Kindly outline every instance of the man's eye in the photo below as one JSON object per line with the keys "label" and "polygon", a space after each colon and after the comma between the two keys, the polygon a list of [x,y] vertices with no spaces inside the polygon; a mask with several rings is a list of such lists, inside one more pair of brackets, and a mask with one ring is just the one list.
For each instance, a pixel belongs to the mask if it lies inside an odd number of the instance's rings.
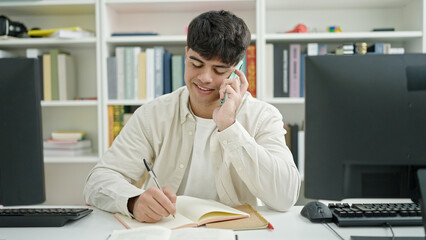
{"label": "man's eye", "polygon": [[227,73],[226,71],[224,72],[216,71],[215,70],[216,74],[221,75],[223,75]]}
{"label": "man's eye", "polygon": [[201,68],[203,66],[201,65],[197,65],[193,63],[192,65],[196,68]]}

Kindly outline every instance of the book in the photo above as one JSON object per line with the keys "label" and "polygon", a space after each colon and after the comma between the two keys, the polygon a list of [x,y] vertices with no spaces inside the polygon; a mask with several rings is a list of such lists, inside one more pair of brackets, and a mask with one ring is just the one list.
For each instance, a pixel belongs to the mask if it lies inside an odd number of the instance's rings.
{"label": "book", "polygon": [[171,66],[172,70],[172,91],[173,91],[183,86],[183,59],[182,55],[172,55],[172,62]]}
{"label": "book", "polygon": [[53,131],[51,134],[52,139],[55,140],[83,140],[85,137],[86,133],[83,131],[74,131],[56,130],[58,131]]}
{"label": "book", "polygon": [[172,92],[171,67],[171,58],[172,54],[166,51],[163,55],[163,85],[164,87],[163,94],[171,93]]}
{"label": "book", "polygon": [[274,97],[289,97],[289,44],[274,44],[273,50],[274,74],[274,82],[273,87],[274,93]]}
{"label": "book", "polygon": [[108,105],[108,147],[110,147],[111,146],[114,139],[114,133],[113,129],[114,119],[114,106],[110,105]]}
{"label": "book", "polygon": [[163,59],[165,50],[164,47],[160,46],[156,46],[155,48],[154,46],[154,65],[155,69],[154,74],[154,80],[155,86],[154,84],[155,94],[155,98],[159,97],[159,96],[163,95],[164,90],[164,86]]}
{"label": "book", "polygon": [[148,226],[150,227],[145,227],[128,230],[129,229],[119,230],[114,230],[108,239],[109,240],[139,240],[143,239],[164,240],[180,240],[195,239],[202,240],[202,239],[209,240],[236,240],[238,239],[234,232],[230,230],[220,229],[194,228],[187,228],[183,229],[171,230],[167,228],[156,226]]}
{"label": "book", "polygon": [[140,52],[138,56],[138,99],[146,99],[147,97],[147,92],[146,65],[146,52]]}
{"label": "book", "polygon": [[75,73],[74,60],[72,56],[64,54],[59,54],[57,58],[58,64],[58,82],[59,100],[73,100],[76,96],[77,82],[76,84]]}
{"label": "book", "polygon": [[51,94],[52,100],[59,100],[59,84],[58,65],[58,55],[61,54],[68,54],[69,56],[69,53],[58,49],[50,49],[49,54],[50,52],[51,62],[50,61],[51,70],[50,68],[51,74]]}
{"label": "book", "polygon": [[139,227],[154,226],[152,225],[164,227],[171,229],[175,229],[189,227],[196,227],[204,225],[208,223],[224,221],[244,218],[248,218],[250,214],[244,212],[230,207],[216,201],[203,199],[187,196],[177,196],[176,209],[175,219],[171,216],[164,218],[156,223],[143,223],[118,213],[114,215],[118,221],[120,221],[126,228],[130,229]]}
{"label": "book", "polygon": [[247,59],[247,75],[246,75],[249,85],[247,90],[250,92],[253,97],[256,97],[256,46],[254,45],[250,45],[247,50],[247,55],[246,53]]}
{"label": "book", "polygon": [[51,81],[51,58],[50,54],[43,54],[43,100],[46,101],[50,101],[52,100]]}
{"label": "book", "polygon": [[113,99],[117,99],[117,74],[116,57],[108,57],[107,60],[107,71],[108,91],[108,99],[113,100]]}
{"label": "book", "polygon": [[81,149],[43,149],[44,156],[58,156],[63,157],[68,156],[66,157],[79,156],[87,155],[93,152],[91,148],[83,148]]}
{"label": "book", "polygon": [[241,206],[232,207],[249,214],[250,216],[247,218],[243,218],[234,220],[217,222],[210,223],[206,224],[206,228],[210,228],[231,229],[236,231],[243,230],[268,229],[266,228],[273,229],[271,224],[257,211],[249,204],[239,205]]}
{"label": "book", "polygon": [[121,100],[125,99],[125,71],[124,66],[125,62],[124,57],[125,52],[124,47],[118,47],[115,49],[116,61],[116,70],[117,78],[116,76],[117,82],[117,99]]}
{"label": "book", "polygon": [[44,150],[45,149],[56,149],[71,150],[87,148],[91,148],[92,145],[90,140],[89,139],[79,140],[62,140],[46,139],[43,143]]}
{"label": "book", "polygon": [[300,97],[300,65],[301,49],[301,45],[299,44],[290,44],[290,48],[289,65],[290,63],[289,70],[290,70],[289,75],[290,86],[289,95],[291,97]]}
{"label": "book", "polygon": [[54,38],[71,39],[86,38],[90,37],[94,37],[95,35],[93,32],[81,29],[77,30],[65,29],[60,29],[56,31],[49,35],[49,37]]}
{"label": "book", "polygon": [[147,100],[151,100],[154,99],[155,95],[155,63],[154,65],[155,57],[155,52],[154,48],[147,48],[146,51],[146,74],[147,88],[146,86],[147,95],[146,93]]}
{"label": "book", "polygon": [[266,68],[265,66],[266,77],[264,82],[265,88],[264,95],[265,93],[265,99],[272,99],[274,96],[274,61],[274,47],[272,43],[267,43],[265,49]]}

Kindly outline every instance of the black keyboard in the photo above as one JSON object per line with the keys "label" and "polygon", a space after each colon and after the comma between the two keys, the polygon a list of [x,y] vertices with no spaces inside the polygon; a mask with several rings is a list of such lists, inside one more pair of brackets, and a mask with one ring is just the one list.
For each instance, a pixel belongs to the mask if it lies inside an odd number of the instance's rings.
{"label": "black keyboard", "polygon": [[383,226],[387,224],[394,226],[419,226],[423,225],[422,220],[422,212],[419,204],[411,203],[400,203],[378,204],[354,204],[350,205],[347,203],[332,203],[328,205],[333,215],[333,221],[340,227],[363,226]]}
{"label": "black keyboard", "polygon": [[0,208],[0,227],[61,227],[66,223],[71,220],[76,220],[84,217],[89,214],[94,210],[86,208]]}

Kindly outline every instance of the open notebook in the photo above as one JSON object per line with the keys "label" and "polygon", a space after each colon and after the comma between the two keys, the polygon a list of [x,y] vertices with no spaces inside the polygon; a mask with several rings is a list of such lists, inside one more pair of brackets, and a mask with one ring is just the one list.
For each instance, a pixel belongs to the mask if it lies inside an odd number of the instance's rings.
{"label": "open notebook", "polygon": [[142,223],[121,214],[117,214],[113,215],[128,229],[155,225],[165,227],[171,229],[175,229],[187,227],[195,227],[207,224],[208,223],[218,222],[236,219],[248,218],[250,214],[230,207],[215,201],[202,199],[186,196],[177,196],[176,208],[177,210],[175,217],[169,216],[156,223]]}

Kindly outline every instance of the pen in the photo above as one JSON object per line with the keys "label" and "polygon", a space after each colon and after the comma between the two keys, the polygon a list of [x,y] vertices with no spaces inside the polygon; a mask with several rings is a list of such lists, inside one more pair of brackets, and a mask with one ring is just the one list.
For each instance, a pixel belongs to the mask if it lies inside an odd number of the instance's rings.
{"label": "pen", "polygon": [[[158,189],[160,189],[161,192],[162,190],[162,189],[160,185],[156,176],[156,175],[147,162],[145,158],[144,160],[143,158],[144,164],[151,177],[154,181]],[[175,218],[175,215],[172,214],[173,218]]]}

